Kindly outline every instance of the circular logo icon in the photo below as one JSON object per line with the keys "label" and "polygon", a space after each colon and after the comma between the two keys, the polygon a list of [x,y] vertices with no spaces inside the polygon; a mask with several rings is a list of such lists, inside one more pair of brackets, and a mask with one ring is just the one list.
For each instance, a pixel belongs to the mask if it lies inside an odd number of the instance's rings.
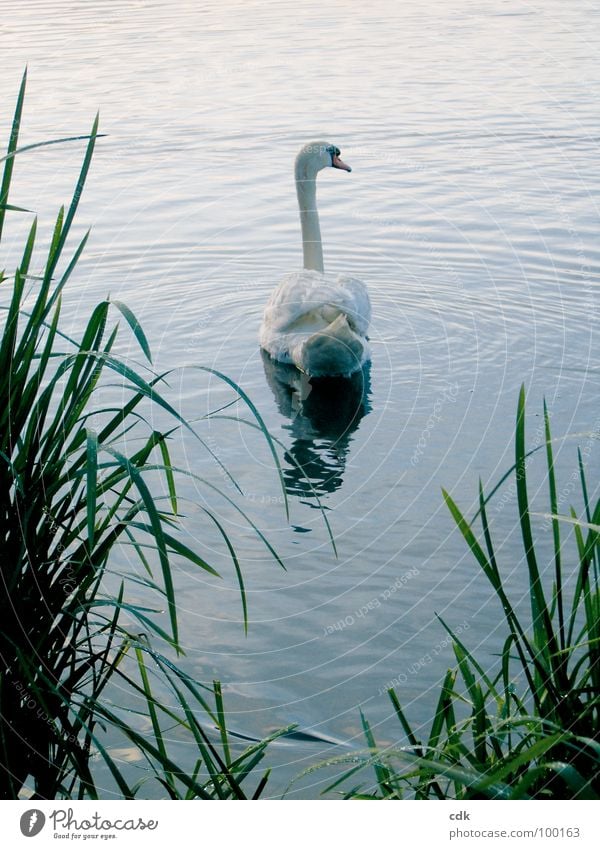
{"label": "circular logo icon", "polygon": [[23,813],[20,820],[20,828],[23,835],[29,837],[33,837],[39,834],[45,825],[45,815],[40,809],[31,809]]}

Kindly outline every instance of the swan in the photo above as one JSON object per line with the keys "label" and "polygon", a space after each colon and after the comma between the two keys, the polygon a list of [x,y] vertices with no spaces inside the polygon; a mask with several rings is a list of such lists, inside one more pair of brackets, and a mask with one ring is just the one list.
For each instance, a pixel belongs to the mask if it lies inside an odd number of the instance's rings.
{"label": "swan", "polygon": [[327,142],[317,141],[303,145],[295,160],[295,181],[300,214],[303,248],[303,270],[287,274],[273,292],[266,306],[260,331],[260,345],[272,357],[281,363],[292,364],[310,377],[349,376],[360,369],[371,358],[367,334],[371,312],[369,297],[364,282],[341,274],[335,279],[324,274],[322,246],[316,199],[316,176],[324,167],[331,167],[350,172],[351,168],[341,160],[339,148]]}

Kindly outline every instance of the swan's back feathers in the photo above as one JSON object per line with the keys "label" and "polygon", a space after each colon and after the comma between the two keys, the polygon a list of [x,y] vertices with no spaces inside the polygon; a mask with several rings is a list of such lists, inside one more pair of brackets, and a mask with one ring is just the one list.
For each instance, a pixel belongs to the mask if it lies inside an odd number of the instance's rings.
{"label": "swan's back feathers", "polygon": [[267,303],[260,333],[260,345],[277,360],[293,364],[312,375],[350,374],[360,368],[370,355],[366,339],[371,310],[367,289],[361,281],[340,275],[335,281],[316,271],[304,270],[286,275]]}

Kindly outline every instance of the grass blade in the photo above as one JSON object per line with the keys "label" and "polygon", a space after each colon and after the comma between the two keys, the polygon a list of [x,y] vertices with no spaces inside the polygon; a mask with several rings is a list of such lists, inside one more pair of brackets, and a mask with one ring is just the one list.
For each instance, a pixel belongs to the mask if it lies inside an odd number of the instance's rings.
{"label": "grass blade", "polygon": [[27,69],[25,69],[18,94],[6,156],[4,160],[4,165],[2,182],[0,186],[0,240],[2,236],[6,207],[8,200],[14,164],[14,155],[17,148],[27,80]]}

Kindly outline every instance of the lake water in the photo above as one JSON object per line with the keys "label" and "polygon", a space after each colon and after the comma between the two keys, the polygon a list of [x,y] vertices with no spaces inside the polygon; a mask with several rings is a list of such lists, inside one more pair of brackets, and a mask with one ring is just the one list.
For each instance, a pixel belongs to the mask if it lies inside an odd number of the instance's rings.
{"label": "lake water", "polygon": [[[76,225],[80,234],[91,225],[93,235],[67,297],[66,309],[75,330],[104,295],[124,300],[138,315],[151,342],[156,370],[175,368],[171,394],[245,491],[239,502],[273,542],[288,567],[283,571],[230,510],[199,487],[186,493],[200,502],[206,496],[238,544],[248,590],[250,629],[245,637],[233,570],[200,508],[188,505],[188,525],[198,547],[226,576],[219,582],[182,570],[177,577],[186,668],[201,680],[222,679],[232,729],[256,737],[294,721],[306,735],[272,746],[272,795],[311,763],[362,746],[359,706],[382,743],[400,739],[385,688],[393,682],[416,728],[427,727],[441,677],[453,659],[436,612],[491,666],[503,638],[498,605],[455,529],[440,492],[445,486],[467,512],[474,507],[479,476],[488,489],[512,463],[514,418],[519,385],[527,386],[529,444],[540,443],[542,399],[547,399],[554,435],[585,434],[563,444],[558,459],[563,511],[575,502],[576,444],[584,448],[591,482],[599,480],[600,448],[586,433],[600,429],[598,339],[599,248],[598,7],[587,3],[457,0],[453,3],[331,2],[55,2],[1,3],[0,31],[3,66],[0,123],[5,139],[22,69],[30,65],[23,142],[87,132],[99,107],[102,132]],[[357,275],[367,283],[373,303],[372,364],[363,384],[327,403],[304,385],[303,404],[258,351],[257,336],[263,304],[282,275],[301,266],[301,246],[292,167],[298,148],[315,137],[338,144],[353,173],[322,172],[318,192],[326,270]],[[26,154],[17,163],[13,202],[39,211],[47,239],[53,214],[70,195],[83,151],[77,143]],[[279,441],[291,515],[287,523],[278,477],[261,434],[232,420],[199,420],[233,397],[219,380],[190,367],[199,364],[225,372],[245,389]],[[506,484],[489,510],[495,537],[502,542],[502,567],[517,602],[527,586],[516,521],[515,492]],[[181,436],[174,446],[182,464],[234,494],[199,444]],[[532,498],[546,510],[542,453],[530,466]],[[336,559],[312,489],[297,472],[295,461],[304,465],[329,519],[339,551]],[[304,797],[318,796],[325,775],[307,775],[291,793]],[[12,216],[10,232],[16,251],[25,225]],[[223,413],[250,417],[240,404]],[[124,340],[121,353],[141,358]]]}

